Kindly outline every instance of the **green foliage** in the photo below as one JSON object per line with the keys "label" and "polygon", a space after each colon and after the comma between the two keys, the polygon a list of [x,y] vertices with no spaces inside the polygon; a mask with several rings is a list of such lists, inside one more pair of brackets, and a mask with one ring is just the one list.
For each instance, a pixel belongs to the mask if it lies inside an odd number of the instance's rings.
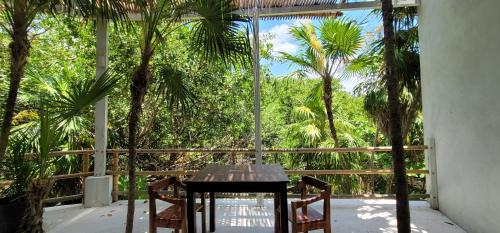
{"label": "green foliage", "polygon": [[12,182],[8,188],[4,190],[1,190],[3,196],[15,197],[19,197],[24,193],[25,189],[35,176],[35,174],[37,171],[38,164],[34,161],[29,158],[28,153],[32,151],[30,151],[29,144],[25,143],[28,139],[22,135],[18,135],[12,137],[10,146],[7,155],[6,159],[0,163],[1,170],[3,175],[3,178]]}
{"label": "green foliage", "polygon": [[[197,52],[193,48],[197,44],[193,26],[175,24],[167,40],[161,37],[151,61],[151,70],[153,78],[143,105],[143,117],[139,123],[139,148],[224,148],[228,147],[252,148],[254,135],[253,114],[253,71],[246,66],[251,63],[206,59],[204,54]],[[15,119],[15,131],[22,131],[30,135],[37,135],[42,116],[40,92],[49,100],[47,104],[77,115],[60,123],[62,116],[54,117],[59,133],[51,150],[66,150],[92,148],[94,142],[93,109],[81,108],[75,104],[80,98],[86,105],[94,103],[84,96],[92,96],[96,87],[88,86],[93,82],[95,74],[95,37],[92,23],[83,23],[60,15],[54,18],[42,15],[37,18],[34,31],[40,32],[33,41],[27,77],[22,83]],[[328,123],[322,99],[323,91],[321,79],[312,76],[303,70],[280,77],[270,75],[269,67],[263,66],[261,71],[262,83],[262,125],[263,143],[266,148],[328,147],[334,145],[328,131]],[[335,103],[333,107],[340,140],[344,146],[371,146],[376,135],[376,126],[369,109],[365,109],[368,92],[361,91],[354,95],[343,90],[337,76],[332,85]],[[354,169],[391,168],[393,163],[389,154],[375,153],[372,166],[368,154],[351,154],[321,153],[317,154],[293,154],[265,155],[266,162],[281,163],[286,169]],[[130,105],[130,79],[119,79],[114,83],[102,82],[102,87],[110,88],[109,103],[108,144],[110,148],[126,148],[128,144],[128,109]],[[121,28],[110,28],[110,66],[114,68],[108,75],[130,77],[141,56],[138,46],[140,39],[133,30],[125,31]],[[140,155],[137,170],[196,169],[210,163],[226,163],[239,162],[226,155],[187,154],[171,154],[158,156]],[[39,138],[28,144],[14,134],[9,151],[18,152],[15,168],[3,169],[17,173],[25,171],[27,175],[17,177],[6,173],[0,178],[8,180],[31,177],[28,173],[39,168],[36,161],[21,159],[22,151],[37,152],[39,147]],[[47,174],[66,174],[80,171],[81,159],[74,156],[62,156],[56,159],[50,157],[47,168]],[[0,101],[7,89],[8,54],[5,54],[8,42],[7,35],[3,31],[0,35]],[[56,183],[53,195],[75,194],[82,183],[76,179]],[[408,143],[416,145],[422,143],[421,113],[417,113],[416,119],[411,126],[408,135]],[[364,56],[367,62],[351,63],[352,70],[365,70],[378,71],[383,68],[377,65],[378,57]],[[354,193],[363,193],[369,191],[365,185],[369,180],[367,176],[348,176],[353,186],[348,190]],[[408,159],[408,169],[419,169],[423,167],[423,154],[409,154]],[[346,191],[338,174],[319,177],[331,181],[337,194]],[[382,176],[375,179],[375,191],[384,194],[391,179]],[[367,74],[374,82],[365,82],[364,90],[384,84],[377,78]],[[263,43],[261,49],[268,56],[272,56],[269,44]],[[378,145],[388,145],[385,135],[378,135]],[[124,176],[120,181],[121,190],[128,188],[127,180]],[[140,178],[137,189],[145,189],[145,178]],[[317,30],[317,38],[333,37]],[[21,186],[12,186],[11,192],[19,192]],[[237,155],[233,157],[247,161],[249,157]],[[349,164],[339,164],[342,155]],[[411,191],[423,192],[416,185]],[[229,69],[226,63],[235,64]],[[369,60],[375,65],[367,66]],[[418,182],[423,177],[414,177]],[[276,62],[281,59],[270,57]]]}
{"label": "green foliage", "polygon": [[[114,86],[118,81],[120,76],[116,75],[111,72],[106,72],[96,80],[88,79],[79,83],[68,84],[69,88],[66,90],[60,89],[61,85],[54,86],[54,92],[46,92],[42,91],[35,94],[35,91],[30,91],[29,98],[37,98],[29,102],[37,103],[32,106],[37,112],[37,120],[18,125],[13,129],[12,136],[14,140],[10,143],[7,159],[2,162],[2,170],[6,171],[4,175],[6,179],[13,178],[13,184],[11,189],[7,189],[4,195],[19,195],[26,188],[28,183],[33,179],[40,178],[45,178],[53,174],[53,171],[57,169],[49,158],[49,152],[57,149],[68,135],[63,134],[69,131],[66,127],[73,127],[72,120],[104,96],[110,94]],[[43,77],[31,77],[38,81],[43,80]],[[27,152],[33,152],[32,159],[28,157]]]}
{"label": "green foliage", "polygon": [[[400,87],[400,97],[403,134],[406,139],[421,109],[421,93],[420,70],[420,52],[418,40],[418,26],[416,18],[416,9],[412,8],[398,8],[395,13],[396,17],[395,24],[395,40],[396,72],[398,83]],[[390,138],[389,123],[389,117],[388,96],[386,88],[386,82],[384,60],[383,56],[384,52],[384,47],[383,38],[378,38],[370,47],[368,51],[353,62],[354,65],[347,68],[350,74],[358,73],[367,78],[356,88],[356,93],[366,95],[364,106],[367,111],[387,138]]]}
{"label": "green foliage", "polygon": [[[275,86],[283,86],[283,92],[274,91],[269,98],[273,99],[274,105],[281,106],[276,111],[289,111],[287,122],[282,125],[284,129],[278,144],[273,147],[297,148],[333,147],[334,143],[329,134],[327,118],[322,98],[323,94],[322,81],[317,79],[286,77],[275,81]],[[375,129],[374,125],[365,113],[362,107],[362,98],[354,97],[341,89],[339,82],[334,85],[334,97],[337,101],[337,105],[334,110],[337,117],[336,123],[340,133],[339,136],[342,143],[348,147],[368,146]],[[351,154],[347,153],[342,154],[336,153],[318,153],[316,154],[294,154],[286,155],[281,161],[287,168],[296,169],[340,170],[345,169],[368,169],[363,167],[365,155],[355,153]],[[335,192],[340,193],[350,192],[361,193],[362,189],[358,176],[352,176],[350,180],[353,186],[347,189],[342,184],[340,176],[322,176],[321,178],[334,183]],[[268,119],[263,116],[263,124],[266,125]],[[272,124],[280,123],[272,117]],[[273,112],[275,117],[284,113]],[[290,99],[287,95],[293,95],[296,99]],[[266,103],[264,114],[268,111]],[[262,87],[266,91],[266,84]],[[295,106],[290,108],[286,105]],[[293,102],[288,104],[287,100]],[[275,162],[270,158],[270,162]]]}
{"label": "green foliage", "polygon": [[[122,176],[120,176],[118,180],[118,189],[121,190],[128,190],[129,188],[129,182],[128,177]],[[147,190],[147,181],[146,177],[137,177],[136,184],[137,190]],[[139,194],[137,198],[140,199],[148,199],[148,194]]]}

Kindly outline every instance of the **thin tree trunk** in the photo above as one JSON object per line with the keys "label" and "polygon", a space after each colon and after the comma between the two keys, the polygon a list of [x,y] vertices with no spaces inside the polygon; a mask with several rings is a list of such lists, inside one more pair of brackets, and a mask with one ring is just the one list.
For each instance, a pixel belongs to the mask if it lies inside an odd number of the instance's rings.
{"label": "thin tree trunk", "polygon": [[387,175],[386,180],[387,181],[386,184],[386,192],[384,193],[388,194],[392,194],[393,193],[392,189],[393,181],[394,178],[393,175]]}
{"label": "thin tree trunk", "polygon": [[149,68],[149,63],[152,53],[150,45],[143,52],[141,65],[135,71],[130,89],[132,97],[129,120],[129,158],[128,162],[129,172],[129,183],[128,206],[127,212],[126,233],[132,233],[135,208],[136,190],[136,174],[137,144],[137,132],[139,120],[142,109],[142,104],[144,100],[151,75]]}
{"label": "thin tree trunk", "polygon": [[335,147],[339,147],[340,145],[336,129],[334,123],[334,118],[332,106],[333,99],[332,92],[332,78],[327,76],[323,78],[323,90],[324,88],[323,98],[327,114],[328,121],[329,123],[329,127],[331,135],[335,143]]}
{"label": "thin tree trunk", "polygon": [[401,112],[399,98],[399,87],[396,74],[395,57],[395,40],[393,24],[393,9],[392,0],[382,0],[382,8],[384,31],[385,58],[387,83],[390,115],[390,123],[392,150],[394,175],[396,184],[396,201],[397,223],[398,233],[411,233],[409,204],[404,152],[403,147],[403,140],[401,126]]}
{"label": "thin tree trunk", "polygon": [[12,26],[13,32],[12,37],[12,41],[9,46],[11,55],[10,74],[10,79],[8,96],[5,103],[4,110],[4,114],[1,127],[0,138],[0,161],[5,154],[8,145],[8,141],[17,98],[20,83],[24,76],[26,63],[30,48],[30,44],[28,37],[27,27],[28,22],[25,10],[24,1],[14,3],[13,25]]}
{"label": "thin tree trunk", "polygon": [[[340,142],[338,138],[337,131],[335,127],[334,120],[333,107],[332,109],[333,103],[332,82],[332,78],[329,76],[325,76],[323,79],[323,98],[327,114],[328,121],[329,125],[330,133],[335,144],[335,147],[341,147]],[[352,191],[352,183],[349,176],[341,176],[341,181],[344,192],[351,193]],[[346,159],[347,154],[342,154],[344,155],[339,155],[339,159],[342,169],[347,169],[348,165]]]}
{"label": "thin tree trunk", "polygon": [[[375,192],[374,188],[375,182],[375,178],[372,174],[370,177],[369,175],[369,190],[370,194],[374,194]],[[376,124],[376,130],[373,142],[373,147],[377,147],[378,143],[379,130],[378,121]],[[375,152],[372,152],[369,159],[369,169],[373,169],[374,167]]]}

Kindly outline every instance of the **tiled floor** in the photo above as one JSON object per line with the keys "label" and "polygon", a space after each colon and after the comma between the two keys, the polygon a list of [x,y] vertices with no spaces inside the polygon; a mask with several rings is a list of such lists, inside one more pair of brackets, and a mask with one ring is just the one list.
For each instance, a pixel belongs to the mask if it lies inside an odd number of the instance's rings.
{"label": "tiled floor", "polygon": [[[48,233],[116,233],[124,232],[127,201],[121,201],[106,207],[84,209],[81,205],[72,205],[47,208],[44,217],[45,228]],[[335,199],[332,203],[332,222],[333,232],[340,233],[396,232],[395,207],[395,200],[370,200],[348,199],[339,200]],[[274,221],[272,200],[266,199],[264,208],[255,208],[256,201],[245,199],[217,199],[216,220],[217,218],[216,233],[272,233]],[[461,233],[465,232],[438,211],[430,209],[427,203],[422,201],[412,201],[410,204],[411,208],[412,226],[413,232],[426,233]],[[148,232],[148,203],[144,201],[136,201],[134,232],[143,233]],[[200,225],[200,214],[198,215],[198,225]],[[165,229],[158,232],[172,232]],[[199,226],[197,231],[201,233],[201,227]],[[313,233],[323,231],[309,231]],[[161,207],[166,205],[158,203]],[[315,208],[322,208],[316,205]]]}

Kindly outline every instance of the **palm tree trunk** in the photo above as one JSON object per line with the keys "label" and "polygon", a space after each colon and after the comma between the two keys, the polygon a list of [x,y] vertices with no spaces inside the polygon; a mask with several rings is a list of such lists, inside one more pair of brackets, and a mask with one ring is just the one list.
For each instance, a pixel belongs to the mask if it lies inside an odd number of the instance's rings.
{"label": "palm tree trunk", "polygon": [[[335,147],[341,147],[340,142],[337,135],[337,131],[334,124],[334,117],[332,105],[333,105],[332,81],[332,77],[328,76],[323,77],[323,98],[327,114],[328,121],[329,125],[330,133],[335,144]],[[341,181],[343,190],[347,193],[351,193],[352,189],[352,184],[350,176],[341,176]],[[348,165],[346,159],[347,154],[342,154],[344,155],[339,155],[339,158],[342,169],[347,169]]]}
{"label": "palm tree trunk", "polygon": [[25,8],[21,2],[18,4],[14,4],[13,23],[12,27],[13,31],[12,37],[12,41],[9,46],[11,55],[10,74],[10,80],[8,96],[5,103],[4,114],[1,127],[0,138],[0,161],[5,154],[7,148],[10,131],[12,124],[19,86],[22,79],[23,79],[25,71],[25,67],[30,48],[30,43],[28,39],[27,25],[28,23]]}
{"label": "palm tree trunk", "polygon": [[53,181],[49,179],[40,178],[32,181],[27,188],[26,192],[27,206],[20,226],[17,231],[19,233],[43,233],[43,214],[44,210],[43,205],[43,201],[48,195],[52,186]]}
{"label": "palm tree trunk", "polygon": [[332,92],[332,78],[328,76],[327,76],[323,78],[323,91],[324,89],[323,98],[327,114],[328,121],[329,123],[329,127],[332,138],[333,139],[335,143],[335,147],[339,147],[339,141],[334,123],[334,118],[332,106],[333,99]]}
{"label": "palm tree trunk", "polygon": [[399,98],[399,87],[396,74],[395,57],[395,41],[393,23],[393,9],[392,0],[382,0],[382,8],[384,31],[385,58],[387,83],[389,103],[391,136],[393,163],[394,174],[396,185],[396,201],[397,223],[398,233],[410,233],[410,217],[408,193],[406,172],[405,167],[405,160],[403,147],[401,112]]}
{"label": "palm tree trunk", "polygon": [[136,190],[136,174],[137,142],[137,130],[140,116],[142,109],[142,104],[144,100],[151,75],[149,68],[149,64],[152,54],[151,47],[149,46],[143,51],[141,64],[134,73],[132,83],[130,87],[131,95],[132,99],[130,108],[129,125],[129,158],[128,162],[129,172],[129,181],[128,204],[126,228],[126,233],[132,233],[135,208]]}

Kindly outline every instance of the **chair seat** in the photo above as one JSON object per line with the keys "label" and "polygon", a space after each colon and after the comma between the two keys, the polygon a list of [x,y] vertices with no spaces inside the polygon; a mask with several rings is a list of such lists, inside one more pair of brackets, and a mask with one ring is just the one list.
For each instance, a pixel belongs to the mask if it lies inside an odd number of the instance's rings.
{"label": "chair seat", "polygon": [[[181,216],[182,211],[182,207],[178,205],[173,205],[157,214],[157,219],[161,221],[165,221],[169,222],[174,221],[182,221],[183,217],[184,216]],[[203,205],[197,203],[197,204],[193,205],[196,212],[200,212],[203,208]]]}
{"label": "chair seat", "polygon": [[[300,224],[305,223],[309,223],[313,222],[324,221],[324,217],[321,213],[317,211],[312,208],[307,208],[307,215],[303,214],[301,210],[299,211],[297,211],[297,217],[296,222]],[[289,221],[294,222],[293,220],[291,208],[288,208],[288,215]]]}

